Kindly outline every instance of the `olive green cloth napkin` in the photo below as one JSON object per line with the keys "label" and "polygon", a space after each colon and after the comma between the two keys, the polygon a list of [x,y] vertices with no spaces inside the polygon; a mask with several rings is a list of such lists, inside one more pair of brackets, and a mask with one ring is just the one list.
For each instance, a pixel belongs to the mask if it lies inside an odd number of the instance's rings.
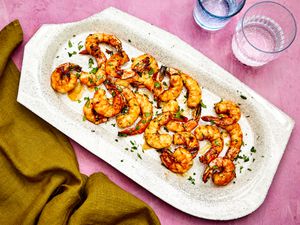
{"label": "olive green cloth napkin", "polygon": [[120,188],[113,183],[102,173],[96,173],[89,177],[80,174],[76,157],[67,137],[16,102],[19,79],[20,73],[10,58],[10,55],[14,49],[22,40],[22,30],[18,21],[14,21],[5,27],[0,33],[0,47],[1,51],[0,60],[0,221],[0,225],[39,224],[59,225],[64,224],[80,225],[85,224],[135,224],[139,225],[150,224],[160,224],[158,219],[152,209],[143,202]]}

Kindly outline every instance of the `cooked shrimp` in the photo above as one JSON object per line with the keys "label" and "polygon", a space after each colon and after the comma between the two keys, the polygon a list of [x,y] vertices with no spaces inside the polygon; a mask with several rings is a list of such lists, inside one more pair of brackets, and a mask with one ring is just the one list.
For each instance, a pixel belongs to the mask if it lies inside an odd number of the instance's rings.
{"label": "cooked shrimp", "polygon": [[216,126],[206,125],[200,125],[195,129],[194,133],[196,137],[199,141],[206,140],[210,141],[211,143],[211,147],[205,154],[200,157],[200,162],[205,163],[203,164],[208,164],[213,160],[218,157],[218,156],[222,150],[224,145],[224,143],[223,139],[219,130]]}
{"label": "cooked shrimp", "polygon": [[189,152],[191,153],[193,158],[195,158],[199,150],[199,143],[195,135],[189,132],[179,132],[175,134],[174,133],[173,139],[173,143],[176,145],[184,145]]}
{"label": "cooked shrimp", "polygon": [[237,123],[224,127],[221,128],[225,129],[229,134],[230,138],[230,143],[229,148],[227,152],[225,157],[231,160],[234,160],[238,155],[240,151],[243,141],[243,134],[240,125]]}
{"label": "cooked shrimp", "polygon": [[122,109],[124,105],[123,98],[121,94],[116,90],[112,92],[113,98],[108,99],[106,96],[106,94],[105,90],[101,89],[100,89],[96,91],[93,98],[94,98],[96,103],[95,102],[94,108],[97,113],[105,117],[112,117],[118,114]]}
{"label": "cooked shrimp", "polygon": [[192,78],[188,75],[183,73],[181,73],[181,76],[183,80],[184,86],[186,87],[188,95],[187,100],[187,106],[190,108],[199,108],[199,107],[201,103],[202,96],[202,92],[200,87],[197,81]]}
{"label": "cooked shrimp", "polygon": [[187,106],[193,110],[193,118],[189,120],[185,121],[181,121],[171,120],[166,126],[169,131],[176,132],[182,132],[184,131],[189,132],[193,130],[198,124],[200,118],[201,110],[201,101],[202,95],[201,90],[198,84],[194,79],[178,70],[172,69],[170,70],[174,70],[172,73],[176,73],[175,71],[181,75],[183,82],[183,83],[186,88],[188,93],[187,102]]}
{"label": "cooked shrimp", "polygon": [[54,90],[60,93],[66,93],[70,91],[76,87],[77,82],[77,78],[80,76],[81,68],[80,66],[72,63],[65,63],[60,65],[52,72],[51,79],[51,85]]}
{"label": "cooked shrimp", "polygon": [[136,121],[139,116],[140,112],[140,108],[139,104],[135,95],[129,88],[123,87],[121,93],[124,97],[127,102],[127,108],[128,108],[127,112],[119,114],[116,118],[117,125],[121,128],[125,128],[130,126]]}
{"label": "cooked shrimp", "polygon": [[188,120],[187,122],[183,122],[172,120],[166,125],[166,127],[169,131],[176,132],[184,132],[182,131],[191,132],[198,124],[198,122],[194,120]]}
{"label": "cooked shrimp", "polygon": [[105,117],[97,113],[94,108],[94,103],[95,105],[94,99],[88,99],[84,106],[83,111],[84,114],[86,119],[91,122],[97,125],[104,122],[108,121],[108,118]]}
{"label": "cooked shrimp", "polygon": [[193,109],[193,119],[189,119],[185,117],[186,119],[182,121],[183,120],[177,120],[177,119],[173,117],[173,118],[166,126],[169,131],[176,132],[184,132],[182,131],[190,132],[198,125],[201,109],[201,105],[200,107]]}
{"label": "cooked shrimp", "polygon": [[193,163],[193,157],[191,153],[185,149],[181,147],[178,147],[173,153],[168,149],[164,149],[161,155],[160,156],[162,162],[166,167],[167,168],[173,172],[176,173],[182,174],[186,172],[192,167]]}
{"label": "cooked shrimp", "polygon": [[215,124],[223,126],[227,126],[235,123],[239,120],[241,116],[241,112],[239,106],[237,105],[233,102],[231,101],[225,100],[215,104],[215,110],[219,117],[209,116],[204,116],[203,115],[202,120],[207,121],[213,121]]}
{"label": "cooked shrimp", "polygon": [[152,119],[153,113],[153,109],[152,105],[147,97],[144,95],[136,93],[135,95],[136,97],[141,110],[142,116],[142,117],[135,127],[131,128],[118,132],[118,136],[123,136],[134,135],[143,133],[148,126],[150,122]]}
{"label": "cooked shrimp", "polygon": [[170,121],[172,115],[169,111],[165,113],[159,114],[158,116],[151,121],[149,125],[146,129],[144,134],[145,140],[149,146],[150,146],[156,149],[161,149],[170,147],[172,143],[172,136],[168,134],[160,134],[159,131],[160,127],[164,125]]}
{"label": "cooked shrimp", "polygon": [[106,62],[106,73],[111,76],[113,77],[120,78],[124,72],[120,67],[124,64],[129,61],[129,58],[125,51],[119,51],[121,52],[117,52],[110,57]]}
{"label": "cooked shrimp", "polygon": [[100,43],[103,43],[108,44],[117,49],[117,51],[121,51],[122,49],[122,44],[120,40],[115,36],[110,34],[100,33],[93,33],[95,34],[90,34],[86,39],[85,46],[88,53],[96,58],[103,58],[102,52],[99,46]]}
{"label": "cooked shrimp", "polygon": [[149,77],[158,72],[159,68],[157,62],[154,57],[149,54],[144,54],[142,55],[132,59],[132,62],[131,69],[136,72],[139,76],[145,75],[149,76]]}
{"label": "cooked shrimp", "polygon": [[175,100],[171,100],[163,104],[162,108],[162,112],[170,112],[175,113],[179,111],[179,106],[177,101]]}
{"label": "cooked shrimp", "polygon": [[95,73],[91,72],[84,72],[82,71],[80,75],[80,81],[81,83],[86,85],[90,87],[97,86],[98,86],[103,83],[106,79],[105,65],[103,62],[101,65]]}
{"label": "cooked shrimp", "polygon": [[163,91],[159,96],[159,100],[165,102],[167,102],[171,100],[175,100],[180,94],[183,88],[183,82],[178,70],[172,68],[168,68],[166,69],[166,73],[170,78],[170,85],[168,89]]}
{"label": "cooked shrimp", "polygon": [[163,91],[161,82],[161,78],[158,74],[159,68],[155,58],[148,54],[144,54],[142,55],[137,57],[133,59],[132,60],[131,71],[129,70],[124,71],[124,72],[121,78],[125,80],[129,83],[134,85],[135,86],[140,87],[144,87],[146,88],[153,93],[155,97],[159,96],[162,92]]}
{"label": "cooked shrimp", "polygon": [[216,185],[220,186],[224,186],[231,182],[234,179],[235,175],[235,167],[234,163],[230,160],[225,158],[215,158],[214,160],[210,162],[205,171],[202,178],[204,183],[206,183],[211,175],[212,177],[213,183]]}

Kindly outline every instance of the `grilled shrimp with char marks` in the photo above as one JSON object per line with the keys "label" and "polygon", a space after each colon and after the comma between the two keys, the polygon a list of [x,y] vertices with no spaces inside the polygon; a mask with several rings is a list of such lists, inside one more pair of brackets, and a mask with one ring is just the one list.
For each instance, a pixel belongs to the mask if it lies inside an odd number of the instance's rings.
{"label": "grilled shrimp with char marks", "polygon": [[117,52],[110,57],[106,62],[106,66],[105,69],[107,74],[113,77],[117,78],[121,78],[122,74],[123,76],[124,70],[120,67],[129,61],[129,58],[125,51],[119,51],[121,52]]}
{"label": "grilled shrimp with char marks", "polygon": [[144,134],[145,140],[149,146],[150,146],[156,149],[162,149],[170,147],[172,143],[172,136],[168,134],[160,134],[159,131],[160,127],[163,126],[170,121],[172,115],[169,111],[164,113],[160,114],[150,122],[149,126],[146,129]]}
{"label": "grilled shrimp with char marks", "polygon": [[200,119],[201,111],[201,106],[202,92],[200,87],[197,81],[192,78],[188,75],[178,70],[177,69],[178,72],[181,76],[183,81],[183,85],[186,87],[188,96],[187,97],[187,106],[193,110],[192,114],[192,119],[190,119],[186,121],[180,121],[172,120],[166,125],[167,129],[173,132],[182,132],[184,131],[189,132],[191,131],[197,126]]}
{"label": "grilled shrimp with char marks", "polygon": [[241,149],[241,148],[243,141],[243,134],[240,125],[237,123],[227,126],[222,126],[222,128],[226,130],[228,133],[230,137],[230,141],[229,148],[226,153],[225,157],[231,160],[234,160],[238,155]]}
{"label": "grilled shrimp with char marks", "polygon": [[115,36],[110,34],[100,33],[96,33],[92,34],[89,34],[87,38],[86,37],[85,47],[86,49],[80,53],[85,54],[87,53],[95,57],[98,64],[98,60],[101,59],[106,61],[106,57],[105,56],[101,50],[99,45],[100,43],[104,43],[109,45],[117,49],[117,51],[122,51],[122,44],[120,40]]}
{"label": "grilled shrimp with char marks", "polygon": [[189,132],[179,132],[175,134],[174,133],[173,139],[173,143],[176,145],[184,145],[189,152],[191,153],[193,158],[195,158],[199,150],[199,143],[195,135]]}
{"label": "grilled shrimp with char marks", "polygon": [[225,158],[215,158],[214,160],[210,162],[205,171],[202,178],[204,183],[206,183],[211,176],[212,180],[215,185],[220,186],[224,186],[231,182],[235,177],[235,167],[234,163],[230,160]]}
{"label": "grilled shrimp with char marks", "polygon": [[135,94],[137,100],[140,107],[142,116],[140,120],[135,127],[129,128],[125,130],[118,132],[118,136],[123,136],[140,134],[143,133],[148,126],[149,124],[152,119],[153,113],[153,109],[152,105],[149,100],[146,96],[138,93]]}
{"label": "grilled shrimp with char marks", "polygon": [[97,113],[94,108],[95,103],[97,103],[93,97],[92,99],[88,99],[85,104],[83,110],[84,115],[87,120],[97,125],[108,121],[108,118],[105,117]]}
{"label": "grilled shrimp with char marks", "polygon": [[224,145],[224,143],[223,139],[219,130],[216,126],[206,125],[200,125],[195,129],[194,133],[196,137],[199,141],[206,140],[210,141],[211,143],[211,147],[205,154],[200,157],[200,162],[205,163],[203,164],[208,164],[213,160],[218,157],[218,156],[222,150]]}
{"label": "grilled shrimp with char marks", "polygon": [[121,77],[122,79],[135,86],[140,87],[144,87],[146,88],[153,93],[155,98],[161,94],[163,90],[161,82],[162,78],[161,79],[160,73],[158,73],[159,69],[158,65],[154,57],[148,54],[144,54],[142,55],[132,59],[131,71],[129,70],[124,71],[123,75]]}
{"label": "grilled shrimp with char marks", "polygon": [[181,76],[183,80],[184,86],[186,87],[188,96],[187,97],[187,106],[192,109],[193,109],[201,107],[202,96],[202,92],[200,87],[197,81],[188,75],[184,73],[181,73]]}
{"label": "grilled shrimp with char marks", "polygon": [[51,77],[51,85],[54,90],[60,93],[66,93],[72,90],[76,87],[77,82],[77,78],[80,76],[81,68],[80,66],[72,63],[65,63],[60,65],[52,72]]}
{"label": "grilled shrimp with char marks", "polygon": [[96,91],[93,98],[94,98],[96,102],[94,106],[95,111],[99,114],[105,117],[112,117],[118,114],[122,109],[124,105],[124,103],[123,98],[119,91],[116,88],[113,92],[112,90],[112,95],[113,97],[109,99],[106,96],[106,91],[102,89],[100,89]]}
{"label": "grilled shrimp with char marks", "polygon": [[124,88],[119,87],[119,90],[122,90],[121,93],[124,97],[127,103],[126,105],[128,108],[128,112],[117,115],[116,119],[117,125],[121,128],[125,128],[130,126],[136,121],[139,116],[140,112],[140,108],[139,104],[135,95],[129,88],[123,87]]}
{"label": "grilled shrimp with char marks", "polygon": [[193,163],[193,157],[191,153],[189,151],[182,147],[178,147],[174,152],[172,152],[168,149],[164,149],[161,155],[160,154],[160,158],[164,166],[171,171],[175,173],[182,174],[186,172],[192,167]]}
{"label": "grilled shrimp with char marks", "polygon": [[179,71],[173,68],[166,68],[165,73],[169,76],[170,80],[170,85],[168,89],[163,91],[159,96],[159,100],[165,102],[167,102],[171,100],[175,100],[180,94],[183,88],[183,82],[182,78],[179,73]]}
{"label": "grilled shrimp with char marks", "polygon": [[218,117],[210,116],[204,116],[200,118],[205,121],[212,121],[216,124],[222,126],[226,126],[231,125],[238,122],[241,116],[241,112],[239,106],[233,102],[231,101],[225,100],[220,101],[222,102],[216,103],[214,107],[216,112],[218,115]]}
{"label": "grilled shrimp with char marks", "polygon": [[81,71],[80,78],[79,78],[81,83],[86,85],[89,87],[98,86],[102,84],[106,79],[105,64],[106,63],[102,63],[99,68],[98,68],[96,73],[88,72]]}

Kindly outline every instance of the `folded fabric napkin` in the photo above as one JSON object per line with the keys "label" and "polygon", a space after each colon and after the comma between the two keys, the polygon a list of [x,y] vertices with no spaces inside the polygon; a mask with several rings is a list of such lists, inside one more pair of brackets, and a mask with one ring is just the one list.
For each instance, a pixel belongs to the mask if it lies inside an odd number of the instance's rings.
{"label": "folded fabric napkin", "polygon": [[0,47],[1,51],[0,60],[0,221],[0,225],[39,224],[74,224],[78,225],[83,224],[161,224],[152,209],[143,202],[120,188],[113,183],[102,173],[96,173],[89,177],[80,174],[76,157],[67,137],[16,102],[17,92],[20,73],[10,58],[10,55],[14,49],[22,40],[22,30],[18,21],[14,21],[5,27],[0,33]]}

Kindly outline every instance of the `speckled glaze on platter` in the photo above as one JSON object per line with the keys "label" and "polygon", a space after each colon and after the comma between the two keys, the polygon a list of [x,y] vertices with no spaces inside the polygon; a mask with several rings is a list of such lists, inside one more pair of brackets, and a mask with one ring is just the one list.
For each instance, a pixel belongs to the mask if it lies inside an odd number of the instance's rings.
{"label": "speckled glaze on platter", "polygon": [[[158,28],[114,8],[108,8],[100,13],[81,21],[67,24],[49,25],[43,25],[26,45],[17,100],[32,111],[93,153],[169,204],[185,212],[198,217],[217,220],[226,220],[238,218],[249,214],[258,208],[264,201],[294,125],[293,120],[233,76],[177,37]],[[122,40],[124,48],[130,57],[146,52],[154,56],[161,64],[178,68],[194,77],[203,87],[203,101],[207,104],[207,109],[203,109],[202,115],[213,114],[213,104],[222,98],[229,99],[241,104],[242,116],[240,123],[244,133],[246,146],[243,146],[242,151],[251,160],[237,162],[237,177],[234,182],[224,187],[216,187],[210,182],[206,184],[202,183],[201,178],[204,168],[196,158],[193,168],[183,177],[170,172],[160,164],[159,156],[154,150],[148,150],[142,153],[142,160],[134,153],[124,150],[133,141],[139,144],[143,144],[142,135],[128,138],[119,138],[117,143],[117,128],[110,123],[97,125],[82,121],[82,104],[71,102],[66,96],[55,93],[50,85],[50,75],[54,68],[63,62],[72,61],[80,64],[87,61],[86,55],[69,58],[64,51],[70,38],[74,43],[84,39],[87,34],[97,32],[113,33]],[[187,179],[191,176],[195,179],[195,185],[191,184]],[[255,145],[256,153],[249,151]],[[241,99],[240,95],[244,95],[247,99]]]}

